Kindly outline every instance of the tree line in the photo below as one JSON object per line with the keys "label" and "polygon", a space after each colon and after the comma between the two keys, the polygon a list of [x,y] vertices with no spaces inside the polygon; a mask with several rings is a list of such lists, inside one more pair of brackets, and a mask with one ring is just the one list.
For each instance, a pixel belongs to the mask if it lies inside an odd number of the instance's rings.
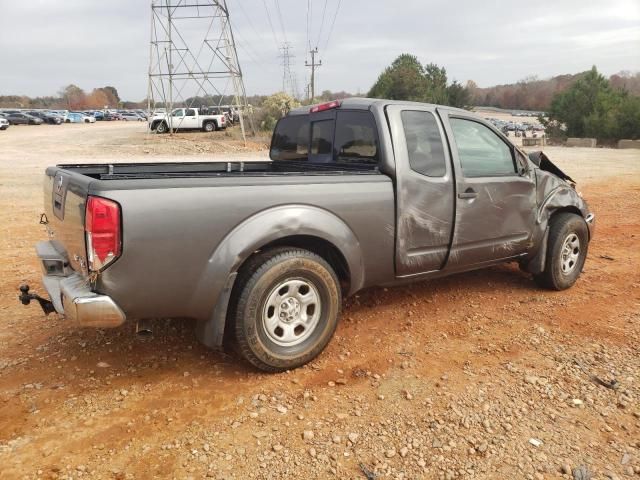
{"label": "tree line", "polygon": [[0,108],[66,109],[71,110],[101,109],[106,108],[137,108],[142,102],[138,103],[134,102],[123,102],[120,97],[116,88],[112,86],[107,86],[98,88],[94,88],[91,92],[87,93],[81,88],[73,84],[71,84],[60,89],[57,96],[32,97],[11,95],[9,96],[0,96]]}
{"label": "tree line", "polygon": [[[477,88],[474,83],[470,91],[473,105],[490,106],[507,109],[545,111],[550,108],[554,96],[567,90],[590,72],[586,71],[582,73],[561,75],[544,80],[538,78],[534,76],[526,78],[514,84],[499,85],[486,88]],[[608,82],[613,89],[624,90],[635,96],[640,96],[640,72],[634,73],[627,71],[623,71],[609,77]]]}

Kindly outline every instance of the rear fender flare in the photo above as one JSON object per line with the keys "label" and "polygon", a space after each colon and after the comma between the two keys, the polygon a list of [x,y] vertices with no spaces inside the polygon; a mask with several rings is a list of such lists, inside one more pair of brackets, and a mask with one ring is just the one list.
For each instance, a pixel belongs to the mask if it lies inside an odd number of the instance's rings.
{"label": "rear fender flare", "polygon": [[263,247],[275,241],[289,237],[302,235],[320,238],[333,244],[343,255],[348,265],[350,276],[350,293],[360,290],[364,284],[364,265],[359,241],[354,233],[345,222],[332,213],[316,207],[305,205],[287,205],[267,209],[250,217],[234,228],[213,251],[193,297],[194,301],[204,298],[214,298],[209,310],[210,315],[207,319],[199,321],[196,331],[198,338],[206,345],[212,348],[221,347],[229,298],[239,269],[250,256]]}

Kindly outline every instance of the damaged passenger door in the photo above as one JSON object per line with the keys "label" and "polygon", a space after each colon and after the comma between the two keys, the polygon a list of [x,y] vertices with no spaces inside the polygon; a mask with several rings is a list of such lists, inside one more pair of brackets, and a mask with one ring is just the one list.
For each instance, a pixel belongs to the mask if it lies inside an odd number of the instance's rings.
{"label": "damaged passenger door", "polygon": [[400,277],[407,277],[441,270],[445,265],[453,232],[455,201],[454,176],[449,151],[445,146],[442,124],[434,107],[418,105],[412,106],[391,105],[387,109],[396,163],[396,225],[396,274]]}
{"label": "damaged passenger door", "polygon": [[440,112],[448,120],[445,125],[455,160],[454,165],[456,177],[456,223],[450,256],[446,269],[464,269],[470,266],[492,263],[524,254],[530,249],[535,222],[536,202],[536,187],[535,180],[526,163],[514,146],[491,128],[476,118],[445,110]]}

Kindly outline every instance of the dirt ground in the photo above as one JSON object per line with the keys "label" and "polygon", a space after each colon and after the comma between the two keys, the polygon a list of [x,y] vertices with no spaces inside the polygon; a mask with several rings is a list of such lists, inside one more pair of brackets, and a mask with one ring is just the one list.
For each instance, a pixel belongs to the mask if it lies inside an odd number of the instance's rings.
{"label": "dirt ground", "polygon": [[0,135],[0,479],[29,478],[172,478],[293,479],[336,478],[621,479],[640,478],[640,153],[628,150],[547,148],[548,155],[577,180],[597,215],[597,229],[583,276],[573,289],[560,293],[541,290],[515,266],[508,265],[399,288],[368,290],[345,302],[342,322],[329,348],[313,363],[293,372],[265,376],[228,355],[209,351],[197,343],[189,321],[161,320],[151,338],[135,337],[132,324],[113,330],[78,330],[56,315],[44,317],[37,306],[24,307],[17,302],[17,286],[25,281],[41,292],[33,245],[47,236],[37,221],[42,210],[41,175],[47,165],[88,161],[134,161],[242,158],[265,158],[265,141],[251,142],[248,147],[222,133],[180,135],[177,140],[146,134],[141,124],[112,124],[12,127]]}

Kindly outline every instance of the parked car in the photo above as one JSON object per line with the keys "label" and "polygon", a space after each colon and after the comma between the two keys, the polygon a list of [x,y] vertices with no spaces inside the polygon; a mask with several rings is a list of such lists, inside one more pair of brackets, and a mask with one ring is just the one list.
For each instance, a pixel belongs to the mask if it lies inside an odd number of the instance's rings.
{"label": "parked car", "polygon": [[148,318],[195,318],[197,338],[212,348],[231,345],[251,364],[266,371],[281,371],[301,366],[316,357],[329,342],[338,322],[342,299],[374,285],[397,285],[515,261],[543,287],[560,290],[571,287],[580,276],[594,232],[594,215],[575,187],[575,183],[540,151],[527,156],[492,125],[468,111],[441,106],[404,102],[356,98],[296,109],[278,122],[270,145],[270,162],[180,163],[59,165],[47,168],[44,183],[45,221],[50,239],[35,247],[45,272],[43,280],[51,301],[30,293],[27,284],[21,287],[20,301],[39,300],[45,312],[56,310],[77,325],[103,328],[120,326],[128,319],[141,319],[141,327],[150,328]]}
{"label": "parked car", "polygon": [[140,122],[145,120],[136,113],[132,112],[127,112],[125,113],[121,113],[122,120],[127,121],[138,121]]}
{"label": "parked car", "polygon": [[225,115],[201,115],[197,109],[193,108],[178,108],[173,110],[170,116],[165,113],[159,113],[154,115],[149,122],[150,129],[158,133],[167,133],[170,129],[177,130],[201,130],[207,132],[211,132],[226,128],[226,119]]}
{"label": "parked car", "polygon": [[4,116],[0,115],[0,130],[6,130],[9,128],[10,124],[9,122]]}
{"label": "parked car", "polygon": [[37,117],[35,117],[26,113],[20,112],[13,113],[7,113],[5,116],[11,125],[17,125],[21,124],[28,125],[41,125],[43,122],[43,120]]}
{"label": "parked car", "polygon": [[47,113],[56,116],[60,118],[62,123],[65,123],[67,116],[69,112],[66,110],[49,110],[45,112]]}
{"label": "parked car", "polygon": [[67,116],[65,122],[68,123],[95,123],[96,121],[95,117],[85,115],[81,113],[75,112],[70,112]]}
{"label": "parked car", "polygon": [[58,116],[48,113],[41,111],[27,111],[28,114],[41,119],[44,123],[56,125],[59,125],[63,123],[62,119]]}
{"label": "parked car", "polygon": [[93,115],[95,117],[96,121],[103,121],[105,116],[103,112],[99,111],[95,111]]}

